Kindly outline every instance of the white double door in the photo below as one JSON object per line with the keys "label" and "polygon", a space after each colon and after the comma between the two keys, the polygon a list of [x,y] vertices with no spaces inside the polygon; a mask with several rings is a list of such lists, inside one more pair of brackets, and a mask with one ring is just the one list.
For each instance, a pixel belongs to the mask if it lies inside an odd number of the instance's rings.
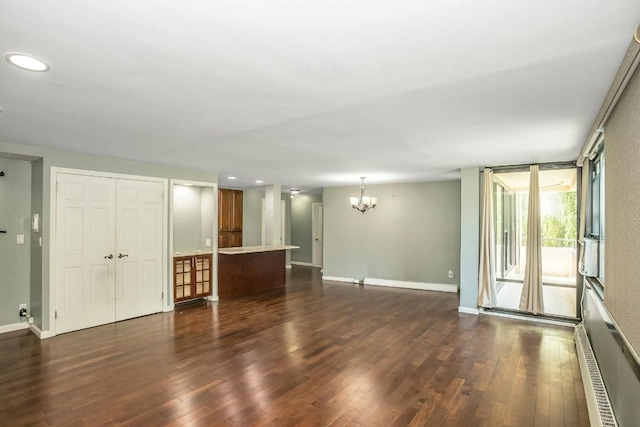
{"label": "white double door", "polygon": [[163,184],[159,182],[58,173],[56,183],[56,245],[55,328],[57,334],[123,320],[162,311],[163,241]]}

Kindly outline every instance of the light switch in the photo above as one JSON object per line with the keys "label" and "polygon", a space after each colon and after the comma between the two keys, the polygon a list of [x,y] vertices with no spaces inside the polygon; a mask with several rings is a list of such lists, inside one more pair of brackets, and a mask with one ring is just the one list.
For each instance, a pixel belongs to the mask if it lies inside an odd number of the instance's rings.
{"label": "light switch", "polygon": [[205,240],[205,244],[207,247],[211,247],[212,244],[211,239],[207,239]]}
{"label": "light switch", "polygon": [[17,235],[17,244],[24,244],[24,235]]}

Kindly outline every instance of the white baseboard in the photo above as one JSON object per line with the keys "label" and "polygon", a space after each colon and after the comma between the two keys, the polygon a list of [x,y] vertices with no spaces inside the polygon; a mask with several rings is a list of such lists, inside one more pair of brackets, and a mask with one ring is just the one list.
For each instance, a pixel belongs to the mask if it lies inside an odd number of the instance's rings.
{"label": "white baseboard", "polygon": [[322,276],[322,280],[325,281],[343,282],[355,284],[359,283],[359,281],[355,279],[351,278],[338,277],[332,276]]}
{"label": "white baseboard", "polygon": [[285,266],[286,269],[290,269],[293,267],[291,266],[293,265],[289,264]]}
{"label": "white baseboard", "polygon": [[291,264],[294,265],[302,266],[315,267],[315,265],[314,264],[305,262],[291,261]]}
{"label": "white baseboard", "polygon": [[460,313],[470,314],[473,315],[477,315],[479,314],[479,310],[476,308],[471,308],[467,307],[459,306],[458,311]]}
{"label": "white baseboard", "polygon": [[44,339],[50,338],[56,335],[50,331],[41,331],[35,324],[31,324],[30,326],[29,324],[29,330],[37,336],[38,338],[43,339]]}
{"label": "white baseboard", "polygon": [[0,326],[0,333],[6,333],[20,330],[27,329],[29,326],[27,322],[19,322],[21,323],[17,323],[5,325]]}
{"label": "white baseboard", "polygon": [[402,288],[421,290],[448,292],[456,293],[458,289],[458,284],[450,284],[428,283],[420,282],[402,281],[371,278],[364,278],[364,285],[380,286]]}
{"label": "white baseboard", "polygon": [[205,298],[209,301],[215,302],[219,301],[219,298],[216,294],[216,296],[208,296]]}

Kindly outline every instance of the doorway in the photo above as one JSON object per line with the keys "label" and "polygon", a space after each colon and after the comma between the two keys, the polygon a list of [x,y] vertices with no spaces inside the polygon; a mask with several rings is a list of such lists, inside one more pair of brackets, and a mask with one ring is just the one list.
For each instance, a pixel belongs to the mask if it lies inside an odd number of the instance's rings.
{"label": "doorway", "polygon": [[312,264],[316,267],[323,267],[323,203],[312,203]]}
{"label": "doorway", "polygon": [[[543,296],[546,315],[575,318],[577,303],[576,280],[577,266],[577,170],[573,167],[540,170],[540,211],[542,236],[542,256]],[[503,172],[498,171],[494,175],[493,191],[494,203],[495,250],[495,268],[497,280],[498,307],[518,311],[525,270],[529,182],[529,171]]]}

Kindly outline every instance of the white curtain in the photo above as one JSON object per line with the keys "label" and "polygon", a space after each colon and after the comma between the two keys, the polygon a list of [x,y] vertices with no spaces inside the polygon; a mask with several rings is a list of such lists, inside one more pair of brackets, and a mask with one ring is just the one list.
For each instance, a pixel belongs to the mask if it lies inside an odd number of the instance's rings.
{"label": "white curtain", "polygon": [[536,165],[530,167],[529,199],[528,204],[527,233],[527,243],[525,272],[523,286],[520,303],[520,309],[524,310],[533,314],[539,314],[544,313],[542,277],[542,272],[540,208],[539,167]]}
{"label": "white curtain", "polygon": [[586,231],[586,212],[587,208],[586,201],[587,203],[588,190],[590,185],[589,172],[589,159],[587,158],[584,162],[582,168],[581,191],[580,213],[579,220],[579,237],[578,235],[579,251],[578,264],[580,271],[584,271],[584,239]]}
{"label": "white curtain", "polygon": [[485,307],[493,307],[497,305],[496,281],[495,268],[495,255],[493,203],[493,172],[487,168],[483,173],[482,213],[481,228],[479,278],[478,306]]}

